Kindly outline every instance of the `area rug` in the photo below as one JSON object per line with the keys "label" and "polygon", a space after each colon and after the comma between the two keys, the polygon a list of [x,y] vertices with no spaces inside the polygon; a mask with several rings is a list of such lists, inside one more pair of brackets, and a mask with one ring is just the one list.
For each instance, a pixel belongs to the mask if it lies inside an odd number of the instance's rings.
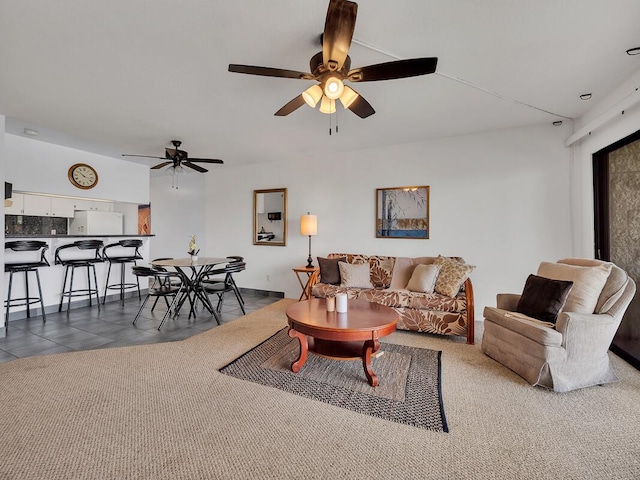
{"label": "area rug", "polygon": [[381,342],[381,350],[383,354],[372,360],[372,367],[379,380],[379,387],[371,387],[367,382],[361,360],[341,361],[328,359],[310,353],[306,363],[298,373],[291,372],[290,365],[299,356],[299,343],[297,339],[290,339],[285,328],[222,368],[220,372],[237,378],[262,384],[360,413],[370,415],[391,421],[442,432],[448,432],[441,391],[441,352]]}

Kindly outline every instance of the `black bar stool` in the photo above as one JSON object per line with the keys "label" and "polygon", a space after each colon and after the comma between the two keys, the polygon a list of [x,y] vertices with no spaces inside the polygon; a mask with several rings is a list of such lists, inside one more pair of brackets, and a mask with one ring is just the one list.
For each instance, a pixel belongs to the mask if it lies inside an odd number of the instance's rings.
{"label": "black bar stool", "polygon": [[[136,275],[136,283],[126,283],[126,272],[125,268],[127,263],[132,263],[136,267],[136,261],[143,259],[138,248],[142,246],[142,240],[136,239],[126,239],[112,244],[106,245],[103,249],[103,257],[109,264],[102,304],[105,304],[108,289],[116,289],[120,290],[120,300],[124,305],[124,295],[125,289],[136,288],[137,286],[139,300],[141,300],[139,277]],[[111,268],[113,264],[120,264],[120,283],[109,284]]]}
{"label": "black bar stool", "polygon": [[[29,305],[40,302],[41,307],[43,322],[46,322],[46,317],[38,268],[41,267],[50,266],[45,257],[45,251],[49,248],[47,242],[37,241],[26,240],[22,241],[13,241],[5,243],[5,250],[9,249],[15,252],[24,252],[24,253],[8,256],[5,257],[5,272],[9,272],[9,278],[7,299],[5,302],[6,307],[5,326],[6,333],[8,333],[9,317],[10,308],[16,306],[26,306],[27,318],[31,318],[31,314]],[[19,273],[23,272],[25,276],[25,297],[21,298],[11,298],[13,277],[14,273]],[[37,282],[39,297],[30,297],[28,275],[29,272],[35,272]],[[38,254],[34,252],[40,252],[39,257]],[[32,252],[31,254],[25,253]]]}
{"label": "black bar stool", "polygon": [[[59,309],[61,312],[65,296],[68,298],[67,316],[69,313],[71,301],[71,297],[82,296],[89,296],[89,306],[92,306],[92,295],[95,294],[99,310],[100,305],[95,263],[101,263],[104,261],[99,252],[103,247],[103,241],[92,239],[90,240],[82,240],[69,244],[58,247],[55,253],[55,264],[59,264],[65,266],[65,273]],[[75,269],[83,267],[87,269],[87,288],[73,290],[73,284]],[[67,287],[67,279],[70,268],[71,274],[68,290]],[[91,285],[91,269],[93,271],[94,289]],[[74,249],[74,251],[66,251],[64,250]]]}

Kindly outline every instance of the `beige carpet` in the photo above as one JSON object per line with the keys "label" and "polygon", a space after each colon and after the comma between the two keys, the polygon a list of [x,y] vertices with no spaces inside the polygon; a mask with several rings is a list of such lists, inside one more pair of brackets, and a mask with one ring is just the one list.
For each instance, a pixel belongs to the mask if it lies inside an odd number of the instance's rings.
{"label": "beige carpet", "polygon": [[450,433],[438,433],[371,417],[221,374],[217,370],[287,324],[282,311],[293,300],[285,300],[182,342],[32,357],[0,364],[0,479],[123,479],[331,478],[511,479],[640,479],[640,373],[612,355],[621,382],[560,395],[527,385],[523,380],[480,353],[479,346],[470,346],[446,338],[398,331],[385,340],[395,343],[442,350],[443,393]]}

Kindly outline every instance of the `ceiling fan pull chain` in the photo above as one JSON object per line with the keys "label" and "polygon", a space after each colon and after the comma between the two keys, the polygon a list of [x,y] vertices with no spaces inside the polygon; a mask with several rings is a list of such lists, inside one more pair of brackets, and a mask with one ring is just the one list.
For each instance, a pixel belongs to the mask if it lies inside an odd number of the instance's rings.
{"label": "ceiling fan pull chain", "polygon": [[332,101],[334,104],[335,113],[336,117],[336,124],[335,129],[337,135],[339,133],[338,126],[338,112],[337,108],[335,104],[336,104],[335,100],[332,100]]}
{"label": "ceiling fan pull chain", "polygon": [[329,134],[331,137],[332,133],[332,121],[331,123],[332,118],[332,114],[330,112],[329,115]]}

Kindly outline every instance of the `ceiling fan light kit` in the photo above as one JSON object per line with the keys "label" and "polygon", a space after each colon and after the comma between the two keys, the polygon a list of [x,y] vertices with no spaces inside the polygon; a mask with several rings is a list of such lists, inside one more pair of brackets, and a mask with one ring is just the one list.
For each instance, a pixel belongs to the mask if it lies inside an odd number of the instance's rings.
{"label": "ceiling fan light kit", "polygon": [[366,66],[351,70],[351,60],[348,54],[354,33],[358,6],[355,2],[344,0],[330,0],[328,7],[322,39],[322,51],[314,55],[309,62],[311,73],[267,67],[233,64],[229,64],[229,72],[254,75],[317,81],[316,85],[307,89],[276,112],[275,116],[286,116],[306,104],[313,108],[320,102],[320,112],[330,114],[335,112],[335,100],[339,99],[345,107],[361,118],[367,118],[375,113],[373,106],[353,89],[345,85],[343,81],[356,82],[390,80],[430,74],[436,71],[437,57],[407,59]]}
{"label": "ceiling fan light kit", "polygon": [[340,96],[340,100],[343,105],[345,109],[348,109],[352,104],[359,96],[355,91],[348,86],[345,85],[343,94]]}
{"label": "ceiling fan light kit", "polygon": [[342,94],[344,90],[344,85],[341,79],[335,76],[330,76],[325,80],[324,91],[325,96],[332,100],[338,99]]}
{"label": "ceiling fan light kit", "polygon": [[318,85],[313,85],[303,92],[302,95],[305,101],[311,108],[315,108],[318,103],[323,95],[322,88]]}
{"label": "ceiling fan light kit", "polygon": [[323,96],[322,99],[319,111],[326,114],[331,114],[335,113],[336,110],[335,105],[335,101],[328,98],[329,97]]}

